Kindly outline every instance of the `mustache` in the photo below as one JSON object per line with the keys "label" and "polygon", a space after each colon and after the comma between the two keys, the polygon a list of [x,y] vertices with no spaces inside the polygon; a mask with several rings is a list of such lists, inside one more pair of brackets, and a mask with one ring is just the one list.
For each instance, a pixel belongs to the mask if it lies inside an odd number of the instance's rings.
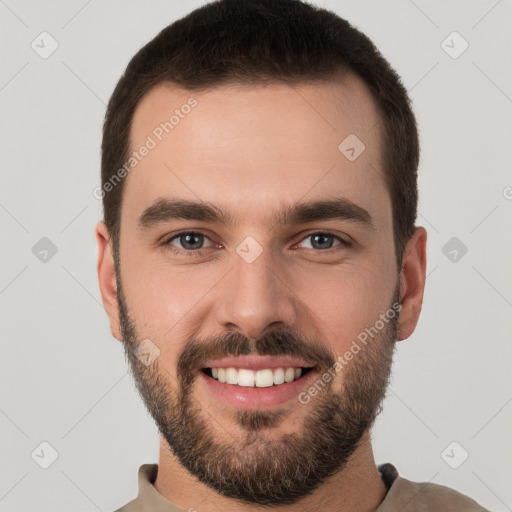
{"label": "mustache", "polygon": [[336,363],[335,354],[324,345],[317,341],[310,341],[302,334],[286,328],[269,332],[260,338],[250,338],[238,332],[223,333],[208,338],[200,339],[192,338],[186,345],[179,358],[177,367],[178,377],[185,385],[192,381],[195,370],[202,367],[207,360],[246,355],[287,356],[300,358],[313,362],[318,370],[325,371]]}

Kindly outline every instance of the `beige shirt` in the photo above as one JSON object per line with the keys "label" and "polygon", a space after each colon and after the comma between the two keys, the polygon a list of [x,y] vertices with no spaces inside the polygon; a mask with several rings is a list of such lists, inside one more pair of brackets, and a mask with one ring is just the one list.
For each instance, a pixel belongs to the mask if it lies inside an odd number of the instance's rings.
{"label": "beige shirt", "polygon": [[[399,476],[395,467],[389,463],[378,466],[382,479],[388,490],[387,495],[375,512],[459,512],[489,512],[470,498],[454,490],[444,486],[432,483],[415,483]],[[139,490],[137,498],[114,512],[186,512],[169,501],[156,491],[153,484],[156,479],[158,464],[143,464],[139,469],[138,477],[139,481]]]}

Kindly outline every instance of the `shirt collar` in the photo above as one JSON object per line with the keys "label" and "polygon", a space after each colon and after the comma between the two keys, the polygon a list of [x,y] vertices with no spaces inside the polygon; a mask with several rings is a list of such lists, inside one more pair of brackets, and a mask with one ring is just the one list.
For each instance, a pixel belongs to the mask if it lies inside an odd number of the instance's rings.
{"label": "shirt collar", "polygon": [[[138,474],[139,492],[136,500],[138,508],[137,510],[141,512],[184,512],[183,510],[172,503],[162,496],[154,487],[158,470],[158,464],[144,464],[140,466]],[[389,491],[395,481],[399,480],[399,475],[397,470],[393,464],[387,463],[377,466],[383,482]],[[384,505],[389,496],[389,492],[380,505]]]}

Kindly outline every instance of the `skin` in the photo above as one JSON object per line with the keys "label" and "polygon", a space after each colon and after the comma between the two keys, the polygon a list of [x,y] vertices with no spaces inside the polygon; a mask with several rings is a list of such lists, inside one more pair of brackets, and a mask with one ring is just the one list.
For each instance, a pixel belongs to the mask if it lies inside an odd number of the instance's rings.
{"label": "skin", "polygon": [[[132,148],[139,148],[156,127],[192,96],[199,104],[127,175],[121,212],[120,256],[123,293],[140,339],[150,339],[163,349],[157,363],[175,380],[177,363],[186,341],[193,336],[207,336],[233,331],[255,339],[276,325],[297,328],[336,354],[343,354],[364,328],[373,324],[389,308],[395,287],[399,284],[401,306],[396,341],[407,339],[414,331],[421,311],[426,269],[426,229],[417,227],[405,250],[401,272],[397,273],[393,241],[391,202],[382,177],[379,117],[373,98],[360,78],[349,73],[340,80],[313,84],[254,86],[223,86],[199,92],[161,85],[151,90],[137,106],[131,129]],[[299,503],[280,507],[288,512],[321,509],[325,511],[374,511],[387,494],[374,461],[369,430],[362,438],[348,465]],[[193,506],[201,511],[228,510],[264,510],[224,497],[196,479],[181,466],[162,437],[156,491],[185,510]],[[273,227],[270,217],[293,202],[326,199],[344,197],[367,209],[375,222],[375,231],[349,221],[325,220],[284,227]],[[235,226],[174,219],[142,233],[137,227],[138,216],[160,196],[206,201],[228,210],[238,222]],[[112,249],[107,227],[101,220],[95,228],[98,247],[98,278],[113,337],[123,341]],[[213,400],[205,388],[197,385],[191,393],[206,417],[216,418],[210,425],[220,442],[232,442],[244,434],[230,407]],[[199,231],[209,238],[203,243],[211,248],[202,256],[185,257],[156,244],[182,230]],[[286,413],[279,425],[265,431],[268,440],[278,440],[284,433],[302,433],[304,420],[316,401],[301,406],[294,399],[282,406]],[[313,246],[309,235],[326,231],[355,241],[351,247],[338,247],[327,256]],[[367,148],[353,163],[340,153],[337,145],[350,133],[355,133]],[[250,265],[237,254],[236,247],[249,235],[261,245],[263,253]],[[342,371],[333,380],[333,387],[340,390],[343,377]],[[184,252],[177,238],[172,244]]]}

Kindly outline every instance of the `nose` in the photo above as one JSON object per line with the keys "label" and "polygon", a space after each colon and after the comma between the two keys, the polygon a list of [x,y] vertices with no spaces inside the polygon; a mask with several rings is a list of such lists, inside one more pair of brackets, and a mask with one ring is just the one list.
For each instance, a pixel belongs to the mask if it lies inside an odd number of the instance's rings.
{"label": "nose", "polygon": [[233,259],[233,267],[217,288],[215,300],[216,307],[215,318],[224,330],[236,331],[250,338],[259,338],[269,330],[284,327],[292,327],[297,320],[299,304],[295,295],[293,289],[281,267],[274,262],[270,254],[264,250],[255,260],[249,263],[235,253]]}

